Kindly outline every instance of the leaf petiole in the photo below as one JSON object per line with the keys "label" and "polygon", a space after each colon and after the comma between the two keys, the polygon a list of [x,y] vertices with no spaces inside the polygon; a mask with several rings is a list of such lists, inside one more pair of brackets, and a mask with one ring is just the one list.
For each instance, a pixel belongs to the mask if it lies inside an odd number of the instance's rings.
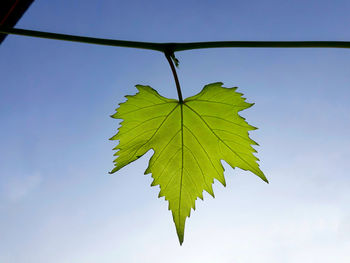
{"label": "leaf petiole", "polygon": [[175,67],[173,62],[173,58],[175,58],[174,60],[177,61],[177,60],[175,57],[173,52],[164,52],[166,58],[169,64],[172,71],[175,82],[178,95],[180,105],[181,104],[183,103],[183,99],[180,85],[177,74]]}

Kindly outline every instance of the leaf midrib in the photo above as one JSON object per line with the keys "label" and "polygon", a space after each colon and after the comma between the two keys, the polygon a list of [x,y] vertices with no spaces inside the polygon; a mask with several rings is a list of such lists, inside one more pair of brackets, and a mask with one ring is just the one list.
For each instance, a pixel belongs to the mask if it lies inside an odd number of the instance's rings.
{"label": "leaf midrib", "polygon": [[180,226],[181,229],[181,222],[180,224],[181,214],[181,207],[182,189],[183,176],[184,166],[184,141],[183,124],[184,120],[183,111],[183,103],[180,103],[181,119],[181,147],[182,155],[181,166],[181,170],[180,187],[179,202],[178,209],[179,213],[178,218]]}

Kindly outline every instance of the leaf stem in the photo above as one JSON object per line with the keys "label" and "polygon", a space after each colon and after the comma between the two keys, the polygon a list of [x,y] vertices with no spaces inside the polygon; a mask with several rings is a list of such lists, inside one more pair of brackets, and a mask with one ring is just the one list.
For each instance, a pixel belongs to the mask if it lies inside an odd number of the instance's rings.
{"label": "leaf stem", "polygon": [[166,58],[170,66],[171,70],[172,71],[175,82],[178,95],[180,105],[181,104],[183,103],[183,99],[180,85],[177,74],[174,64],[172,60],[173,53],[171,52],[165,51],[167,52],[164,52]]}
{"label": "leaf stem", "polygon": [[152,50],[163,52],[166,52],[170,50],[173,52],[197,49],[212,48],[346,48],[350,49],[350,41],[225,41],[203,42],[179,43],[163,43],[145,42],[131,41],[107,39],[72,35],[29,30],[0,26],[0,33],[11,34],[35,37],[68,41],[111,46],[122,47],[136,48]]}

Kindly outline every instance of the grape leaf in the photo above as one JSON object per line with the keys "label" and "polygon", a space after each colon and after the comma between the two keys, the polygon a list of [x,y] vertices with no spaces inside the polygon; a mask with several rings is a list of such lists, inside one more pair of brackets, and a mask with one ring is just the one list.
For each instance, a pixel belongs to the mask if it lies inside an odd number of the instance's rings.
{"label": "grape leaf", "polygon": [[250,145],[258,145],[248,137],[248,131],[256,129],[237,113],[254,105],[246,102],[241,93],[236,92],[236,88],[224,88],[222,83],[214,83],[205,86],[199,94],[188,98],[181,103],[177,100],[163,97],[155,90],[148,86],[135,85],[140,92],[132,96],[126,96],[127,101],[121,104],[112,118],[123,119],[118,132],[111,140],[119,140],[119,144],[112,150],[116,150],[115,168],[110,172],[113,173],[142,156],[151,149],[155,151],[144,174],[151,173],[153,178],[152,186],[159,185],[160,189],[159,197],[164,196],[169,203],[180,244],[183,242],[186,217],[190,216],[191,208],[195,209],[195,201],[199,196],[203,201],[203,189],[214,197],[212,186],[215,178],[225,186],[224,169],[220,160],[224,160],[232,167],[238,167],[244,170],[249,170],[266,182],[268,182],[256,161],[259,161],[253,154],[256,150]]}

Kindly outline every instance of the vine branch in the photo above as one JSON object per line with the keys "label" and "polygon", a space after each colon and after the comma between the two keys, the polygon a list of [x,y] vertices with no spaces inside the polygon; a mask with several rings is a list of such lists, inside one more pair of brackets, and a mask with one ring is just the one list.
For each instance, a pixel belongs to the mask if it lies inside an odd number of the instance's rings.
{"label": "vine branch", "polygon": [[225,41],[203,42],[177,43],[163,43],[145,42],[131,41],[108,39],[89,37],[54,33],[5,27],[0,25],[0,33],[11,34],[35,37],[50,39],[69,41],[84,43],[103,45],[119,47],[123,47],[145,49],[159,51],[164,53],[169,51],[173,52],[197,49],[212,48],[346,48],[350,49],[350,41]]}

